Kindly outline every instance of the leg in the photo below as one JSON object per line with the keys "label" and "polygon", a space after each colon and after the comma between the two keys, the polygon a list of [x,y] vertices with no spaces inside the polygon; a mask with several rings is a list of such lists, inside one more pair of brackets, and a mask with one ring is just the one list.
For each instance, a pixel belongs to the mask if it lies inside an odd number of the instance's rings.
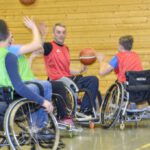
{"label": "leg", "polygon": [[[58,94],[63,98],[60,98],[58,96],[58,108],[60,112],[60,118],[64,118],[68,116],[67,114],[66,107],[64,104],[65,101],[66,104],[67,102],[67,95],[66,90],[62,82],[58,81],[51,81],[52,85],[53,94],[54,93]],[[64,103],[63,101],[62,103],[62,99],[64,100]]]}
{"label": "leg", "polygon": [[[96,97],[98,93],[99,81],[97,77],[93,76],[85,76],[87,77],[83,77],[76,82],[78,83],[76,83],[79,89],[83,89],[84,88],[90,91],[92,96],[92,99],[94,103],[94,108],[96,104],[95,102],[96,98]],[[81,111],[84,111],[86,109],[91,109],[91,106],[90,101],[86,93],[83,98],[83,100],[81,106]]]}
{"label": "leg", "polygon": [[0,102],[0,131],[3,130],[4,117],[7,107],[8,109],[8,104],[5,102]]}
{"label": "leg", "polygon": [[34,80],[32,81],[38,83],[43,87],[44,93],[44,97],[45,99],[50,101],[52,96],[52,85],[49,81],[43,80]]}
{"label": "leg", "polygon": [[[32,118],[33,120],[32,121],[34,122],[30,123],[34,126],[38,126],[39,128],[43,128],[48,120],[48,115],[46,111],[42,108],[41,107],[38,111],[32,114]],[[38,87],[34,84],[28,84],[27,87],[35,93],[39,94],[40,92]]]}

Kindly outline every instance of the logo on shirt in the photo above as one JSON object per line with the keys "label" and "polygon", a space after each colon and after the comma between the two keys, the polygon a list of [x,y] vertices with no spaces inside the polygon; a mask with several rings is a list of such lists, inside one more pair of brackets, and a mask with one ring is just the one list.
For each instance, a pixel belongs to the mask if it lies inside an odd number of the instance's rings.
{"label": "logo on shirt", "polygon": [[56,51],[57,53],[61,52],[60,49],[57,49]]}

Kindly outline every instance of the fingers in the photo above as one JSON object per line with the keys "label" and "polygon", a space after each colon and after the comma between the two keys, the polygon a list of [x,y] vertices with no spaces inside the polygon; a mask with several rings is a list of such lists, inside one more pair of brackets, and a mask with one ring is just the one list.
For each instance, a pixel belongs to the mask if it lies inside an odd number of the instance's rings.
{"label": "fingers", "polygon": [[52,104],[50,103],[45,107],[45,111],[49,113],[52,113],[54,108]]}
{"label": "fingers", "polygon": [[25,26],[31,29],[32,29],[35,25],[34,21],[27,16],[26,17],[25,16],[23,21],[25,25]]}
{"label": "fingers", "polygon": [[85,71],[87,70],[87,66],[85,65],[84,65],[82,70]]}
{"label": "fingers", "polygon": [[49,29],[48,29],[47,25],[43,22],[40,22],[38,25],[39,30],[42,35],[44,35],[48,34]]}

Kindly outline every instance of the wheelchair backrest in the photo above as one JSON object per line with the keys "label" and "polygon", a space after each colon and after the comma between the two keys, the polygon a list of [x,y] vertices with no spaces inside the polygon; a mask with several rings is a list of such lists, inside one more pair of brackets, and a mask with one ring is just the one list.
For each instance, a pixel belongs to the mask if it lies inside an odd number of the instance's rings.
{"label": "wheelchair backrest", "polygon": [[126,80],[128,83],[128,85],[150,85],[150,70],[146,70],[142,71],[132,71],[126,72]]}

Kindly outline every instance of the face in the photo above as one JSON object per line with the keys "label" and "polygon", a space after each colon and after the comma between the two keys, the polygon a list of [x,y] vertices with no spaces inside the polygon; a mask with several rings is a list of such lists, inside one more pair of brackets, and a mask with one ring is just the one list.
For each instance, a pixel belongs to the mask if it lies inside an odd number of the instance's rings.
{"label": "face", "polygon": [[8,39],[8,46],[10,46],[14,41],[13,35],[10,31]]}
{"label": "face", "polygon": [[56,26],[56,27],[53,32],[53,36],[55,41],[56,41],[56,43],[63,45],[66,37],[66,28],[60,26]]}
{"label": "face", "polygon": [[124,51],[124,50],[123,46],[119,44],[118,48],[118,52],[119,50],[120,52],[123,51]]}

